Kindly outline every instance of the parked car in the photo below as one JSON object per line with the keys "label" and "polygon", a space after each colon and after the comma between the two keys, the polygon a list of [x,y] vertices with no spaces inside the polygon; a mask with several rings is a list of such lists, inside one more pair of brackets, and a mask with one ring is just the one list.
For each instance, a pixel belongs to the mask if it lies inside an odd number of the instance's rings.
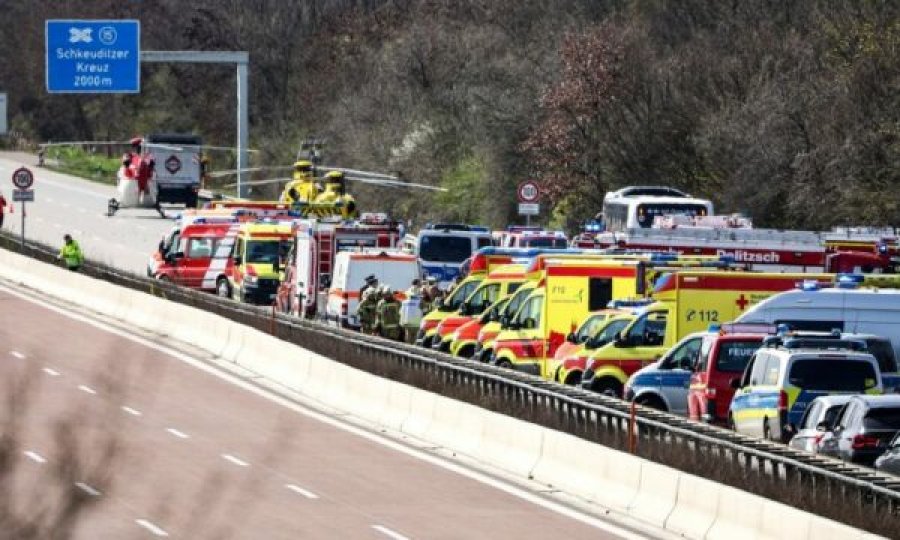
{"label": "parked car", "polygon": [[843,409],[832,431],[836,443],[836,457],[848,461],[870,466],[874,465],[875,460],[888,449],[889,444],[900,430],[900,396],[894,395],[858,395],[851,398]]}
{"label": "parked car", "polygon": [[887,451],[875,460],[875,468],[882,472],[886,472],[892,474],[900,476],[900,432],[898,432],[888,445]]}
{"label": "parked car", "polygon": [[812,453],[818,453],[821,445],[826,438],[831,438],[831,433],[843,407],[850,401],[852,395],[830,395],[818,397],[811,401],[797,427],[797,434],[789,441],[789,446]]}
{"label": "parked car", "polygon": [[658,360],[631,375],[624,387],[625,399],[646,406],[684,416],[687,416],[689,385],[693,368],[706,332],[690,334],[681,340]]}

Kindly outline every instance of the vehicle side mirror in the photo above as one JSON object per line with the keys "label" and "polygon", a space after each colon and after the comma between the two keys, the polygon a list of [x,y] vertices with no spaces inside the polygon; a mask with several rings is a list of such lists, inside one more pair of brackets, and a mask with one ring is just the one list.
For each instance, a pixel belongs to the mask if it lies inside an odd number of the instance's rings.
{"label": "vehicle side mirror", "polygon": [[616,335],[615,340],[615,347],[628,347],[633,345],[633,341],[628,334],[627,335],[624,330]]}
{"label": "vehicle side mirror", "polygon": [[470,315],[470,306],[466,303],[464,302],[460,305],[459,310],[459,314],[465,316]]}
{"label": "vehicle side mirror", "polygon": [[499,322],[501,326],[501,328],[508,328],[510,324],[510,320],[508,316],[504,315],[500,317]]}
{"label": "vehicle side mirror", "polygon": [[688,371],[692,370],[694,363],[690,357],[684,357],[679,360],[678,365],[680,369],[688,370]]}
{"label": "vehicle side mirror", "polygon": [[737,390],[741,388],[741,382],[740,378],[732,378],[729,382],[730,387],[733,389]]}
{"label": "vehicle side mirror", "polygon": [[566,341],[570,343],[576,344],[577,342],[576,335],[573,333],[569,333],[566,337]]}
{"label": "vehicle side mirror", "polygon": [[242,263],[241,257],[240,255],[237,255],[233,256],[233,264],[236,266],[240,266]]}
{"label": "vehicle side mirror", "polygon": [[158,245],[158,251],[161,253],[165,253],[165,245],[164,240],[160,240],[159,244]]}
{"label": "vehicle side mirror", "polygon": [[323,288],[329,288],[331,284],[331,278],[330,274],[322,273],[319,278],[320,287]]}
{"label": "vehicle side mirror", "polygon": [[535,319],[533,318],[528,318],[524,320],[522,324],[522,328],[528,330],[534,329],[537,327],[537,323]]}
{"label": "vehicle side mirror", "polygon": [[820,432],[826,432],[830,431],[830,425],[826,422],[821,422],[816,425],[816,430]]}

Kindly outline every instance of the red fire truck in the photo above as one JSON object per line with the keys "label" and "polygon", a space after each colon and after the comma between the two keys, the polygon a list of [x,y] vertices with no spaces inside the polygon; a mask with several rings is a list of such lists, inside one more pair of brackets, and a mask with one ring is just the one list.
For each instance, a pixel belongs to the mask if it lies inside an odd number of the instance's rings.
{"label": "red fire truck", "polygon": [[295,222],[292,245],[284,265],[284,276],[278,290],[276,302],[280,311],[298,316],[315,317],[320,310],[324,312],[327,291],[330,284],[336,252],[369,248],[392,248],[397,246],[400,240],[398,224],[389,220],[385,214],[363,214],[357,221],[299,220]]}

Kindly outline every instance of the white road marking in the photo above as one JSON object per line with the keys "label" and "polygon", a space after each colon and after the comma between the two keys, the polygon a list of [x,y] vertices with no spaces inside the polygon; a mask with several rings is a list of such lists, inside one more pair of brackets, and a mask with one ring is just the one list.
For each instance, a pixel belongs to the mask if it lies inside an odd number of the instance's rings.
{"label": "white road marking", "polygon": [[145,519],[138,519],[134,521],[140,526],[148,530],[156,536],[161,537],[168,537],[169,535],[166,531],[149,521]]}
{"label": "white road marking", "polygon": [[315,494],[294,484],[285,484],[286,488],[303,496],[309,499],[318,499],[319,497]]}
{"label": "white road marking", "polygon": [[249,467],[249,463],[246,462],[232,455],[228,454],[222,454],[221,457],[230,462],[236,465],[243,467]]}
{"label": "white road marking", "polygon": [[47,375],[55,377],[60,376],[59,372],[53,369],[48,367],[44,367],[43,370]]}
{"label": "white road marking", "polygon": [[400,442],[306,407],[230,373],[184,353],[82,315],[45,302],[4,286],[0,286],[0,290],[41,307],[168,355],[199,370],[215,376],[224,381],[300,414],[443,469],[478,482],[568,518],[615,535],[623,540],[647,540],[645,536],[558,502],[549,500],[538,494],[457,463],[419,449],[409,447]]}
{"label": "white road marking", "polygon": [[96,395],[97,392],[91,388],[85,385],[79,385],[78,388],[83,391],[90,394],[95,395]]}
{"label": "white road marking", "polygon": [[372,528],[377,531],[395,540],[409,540],[409,538],[390,529],[384,526],[380,525],[372,525]]}
{"label": "white road marking", "polygon": [[90,495],[96,497],[101,495],[100,491],[85,483],[81,482],[75,482],[75,486]]}
{"label": "white road marking", "polygon": [[29,450],[23,451],[23,454],[30,459],[40,464],[46,463],[47,460],[42,456],[36,452]]}
{"label": "white road marking", "polygon": [[23,359],[25,358],[25,354],[22,353],[14,350],[9,353],[14,357],[19,359]]}
{"label": "white road marking", "polygon": [[133,415],[134,416],[141,416],[142,414],[141,412],[133,408],[126,406],[121,406],[122,410],[129,414]]}
{"label": "white road marking", "polygon": [[185,433],[178,430],[174,428],[167,428],[166,431],[175,436],[182,439],[186,439],[190,437]]}

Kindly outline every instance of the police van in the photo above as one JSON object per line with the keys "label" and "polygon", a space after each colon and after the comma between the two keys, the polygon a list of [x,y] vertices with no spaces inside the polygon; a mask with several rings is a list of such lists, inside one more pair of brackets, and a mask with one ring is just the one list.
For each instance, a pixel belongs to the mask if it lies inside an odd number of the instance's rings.
{"label": "police van", "polygon": [[434,276],[438,281],[441,287],[448,287],[457,276],[461,274],[463,264],[476,251],[481,248],[492,246],[493,240],[490,231],[485,227],[455,224],[434,224],[422,229],[418,234],[413,244],[404,242],[406,249],[411,249],[419,259],[423,271],[426,276]]}
{"label": "police van", "polygon": [[900,290],[893,289],[857,288],[864,278],[860,275],[845,276],[837,278],[838,287],[823,288],[820,284],[804,282],[800,288],[784,292],[766,299],[753,306],[735,320],[739,323],[759,323],[779,325],[786,325],[793,330],[822,331],[827,332],[838,331],[881,336],[889,339],[893,345],[895,356],[900,358]]}
{"label": "police van", "polygon": [[883,388],[879,366],[873,355],[865,352],[866,346],[862,341],[808,338],[769,338],[750,360],[740,380],[734,380],[736,392],[729,408],[728,424],[737,432],[776,441],[786,442],[793,434],[810,402],[819,396],[841,394],[882,394]]}

